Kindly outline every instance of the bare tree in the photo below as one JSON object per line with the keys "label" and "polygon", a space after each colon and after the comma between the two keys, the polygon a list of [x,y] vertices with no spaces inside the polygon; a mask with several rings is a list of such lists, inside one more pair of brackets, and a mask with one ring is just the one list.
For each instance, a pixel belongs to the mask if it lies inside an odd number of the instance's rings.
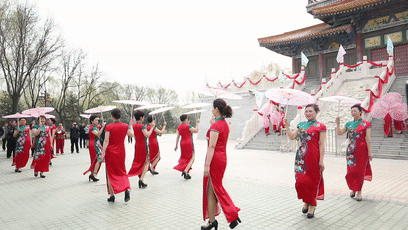
{"label": "bare tree", "polygon": [[0,23],[0,67],[7,86],[7,91],[12,101],[12,112],[17,112],[18,104],[27,84],[27,80],[31,77],[36,70],[43,69],[49,64],[54,54],[61,46],[60,35],[54,35],[54,24],[52,20],[48,19],[42,24],[33,6],[27,3],[23,4],[18,3],[10,5],[8,1],[4,1],[1,6]]}

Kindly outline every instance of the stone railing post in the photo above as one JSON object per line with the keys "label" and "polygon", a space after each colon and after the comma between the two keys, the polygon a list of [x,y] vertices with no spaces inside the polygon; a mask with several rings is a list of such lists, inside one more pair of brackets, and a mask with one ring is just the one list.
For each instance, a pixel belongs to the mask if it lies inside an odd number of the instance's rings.
{"label": "stone railing post", "polygon": [[361,65],[362,67],[361,66],[362,76],[364,77],[368,75],[369,73],[369,65],[367,61],[367,56],[363,56],[363,64]]}

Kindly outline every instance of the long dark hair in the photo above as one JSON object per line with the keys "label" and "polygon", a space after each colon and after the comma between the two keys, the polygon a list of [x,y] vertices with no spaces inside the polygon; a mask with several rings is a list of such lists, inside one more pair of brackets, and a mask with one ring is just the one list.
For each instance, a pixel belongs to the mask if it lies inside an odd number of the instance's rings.
{"label": "long dark hair", "polygon": [[227,104],[223,99],[219,98],[215,100],[214,99],[213,106],[214,108],[218,108],[219,111],[223,117],[230,118],[232,115],[232,108],[228,105]]}

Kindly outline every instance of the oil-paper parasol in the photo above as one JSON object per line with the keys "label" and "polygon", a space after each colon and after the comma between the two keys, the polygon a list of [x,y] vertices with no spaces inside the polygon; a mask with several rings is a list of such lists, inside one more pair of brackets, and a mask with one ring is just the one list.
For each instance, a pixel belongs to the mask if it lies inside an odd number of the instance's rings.
{"label": "oil-paper parasol", "polygon": [[[275,89],[270,89],[265,92],[265,96],[276,103],[287,105],[296,106],[301,106],[315,103],[315,98],[309,94],[305,92],[293,89],[288,89],[284,88],[284,89],[277,88]],[[288,107],[286,107],[285,115],[286,117]]]}
{"label": "oil-paper parasol", "polygon": [[319,100],[325,101],[328,102],[338,103],[338,111],[337,116],[339,116],[340,108],[341,105],[344,104],[359,104],[363,103],[359,100],[352,98],[339,95],[337,96],[333,96],[320,98]]}

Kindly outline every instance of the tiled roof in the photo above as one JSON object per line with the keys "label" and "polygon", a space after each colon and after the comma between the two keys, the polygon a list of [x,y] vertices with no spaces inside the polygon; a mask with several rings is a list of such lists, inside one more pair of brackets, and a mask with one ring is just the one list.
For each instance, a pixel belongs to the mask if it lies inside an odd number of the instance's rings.
{"label": "tiled roof", "polygon": [[342,1],[334,3],[329,5],[318,7],[312,9],[312,14],[316,16],[322,15],[326,15],[337,14],[346,11],[351,11],[377,4],[380,4],[391,0],[342,0]]}
{"label": "tiled roof", "polygon": [[261,45],[264,44],[269,44],[274,45],[291,43],[297,41],[307,40],[312,38],[326,36],[339,33],[346,31],[351,32],[352,26],[350,25],[346,25],[334,28],[330,25],[325,23],[320,24],[285,33],[278,35],[263,38],[259,38],[258,41]]}

